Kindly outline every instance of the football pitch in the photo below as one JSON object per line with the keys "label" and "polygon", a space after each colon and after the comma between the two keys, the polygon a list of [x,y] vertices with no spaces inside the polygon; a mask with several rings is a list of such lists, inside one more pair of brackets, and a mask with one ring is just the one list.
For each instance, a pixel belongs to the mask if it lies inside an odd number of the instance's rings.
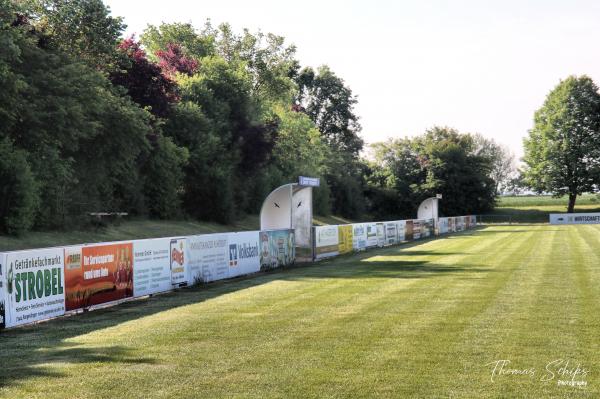
{"label": "football pitch", "polygon": [[342,257],[320,263],[174,292],[109,308],[0,333],[0,398],[55,398],[280,397],[401,397],[600,397],[600,226],[556,226],[540,225],[489,226],[449,236]]}

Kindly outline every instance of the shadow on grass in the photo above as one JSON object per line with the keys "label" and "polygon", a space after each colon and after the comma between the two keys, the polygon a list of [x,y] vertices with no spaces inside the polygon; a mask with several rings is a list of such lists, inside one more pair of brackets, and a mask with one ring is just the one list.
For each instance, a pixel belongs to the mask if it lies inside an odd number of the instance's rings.
{"label": "shadow on grass", "polygon": [[[147,298],[130,301],[117,305],[73,316],[63,317],[34,325],[0,332],[0,388],[15,385],[27,379],[42,377],[59,377],[63,375],[55,365],[79,364],[82,370],[95,363],[113,363],[115,367],[125,364],[154,364],[158,361],[151,357],[139,357],[139,352],[122,345],[99,347],[89,347],[70,342],[69,339],[179,307],[201,302],[230,293],[281,280],[296,281],[324,278],[356,279],[375,278],[417,279],[438,277],[458,273],[479,273],[492,271],[474,266],[444,265],[435,263],[436,257],[454,255],[459,253],[430,250],[409,250],[433,240],[426,239],[398,246],[336,258],[335,262],[330,261],[314,264],[307,264],[236,279],[213,283],[207,286],[193,287]],[[375,256],[403,257],[399,259],[366,261]],[[419,259],[409,260],[406,256],[434,256],[431,261]]]}

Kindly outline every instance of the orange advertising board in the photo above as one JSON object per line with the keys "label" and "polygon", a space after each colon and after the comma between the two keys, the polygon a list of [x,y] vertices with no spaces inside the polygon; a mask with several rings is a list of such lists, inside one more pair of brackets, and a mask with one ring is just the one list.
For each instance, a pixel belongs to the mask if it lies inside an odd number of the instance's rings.
{"label": "orange advertising board", "polygon": [[65,262],[66,310],[72,310],[122,299],[133,296],[133,247],[132,243],[113,244],[65,248]]}

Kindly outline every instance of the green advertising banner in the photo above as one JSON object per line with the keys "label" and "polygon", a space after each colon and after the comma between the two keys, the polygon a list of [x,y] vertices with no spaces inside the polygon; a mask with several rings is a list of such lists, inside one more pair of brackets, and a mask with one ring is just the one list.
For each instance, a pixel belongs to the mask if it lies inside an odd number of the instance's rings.
{"label": "green advertising banner", "polygon": [[65,313],[65,289],[63,248],[53,248],[37,250],[7,253],[3,264],[4,270],[7,274],[6,280],[7,282],[5,304],[5,327],[11,327],[34,322],[62,315]]}

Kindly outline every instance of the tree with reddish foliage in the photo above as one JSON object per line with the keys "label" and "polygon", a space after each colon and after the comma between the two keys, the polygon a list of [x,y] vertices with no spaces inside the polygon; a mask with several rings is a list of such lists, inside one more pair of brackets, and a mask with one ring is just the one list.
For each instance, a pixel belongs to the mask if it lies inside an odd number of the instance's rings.
{"label": "tree with reddish foliage", "polygon": [[159,60],[159,65],[167,76],[173,76],[177,73],[182,73],[191,76],[195,73],[199,65],[198,61],[192,58],[186,57],[183,53],[182,48],[179,44],[169,43],[166,50],[159,50],[155,53]]}
{"label": "tree with reddish foliage", "polygon": [[144,51],[132,36],[124,40],[118,45],[118,49],[124,56],[119,69],[117,72],[111,73],[110,78],[113,84],[119,85],[127,89],[128,95],[137,103],[144,108],[148,107],[150,112],[156,116],[164,118],[168,115],[172,103],[178,101],[175,82],[163,73],[161,67],[156,64],[149,61]]}

